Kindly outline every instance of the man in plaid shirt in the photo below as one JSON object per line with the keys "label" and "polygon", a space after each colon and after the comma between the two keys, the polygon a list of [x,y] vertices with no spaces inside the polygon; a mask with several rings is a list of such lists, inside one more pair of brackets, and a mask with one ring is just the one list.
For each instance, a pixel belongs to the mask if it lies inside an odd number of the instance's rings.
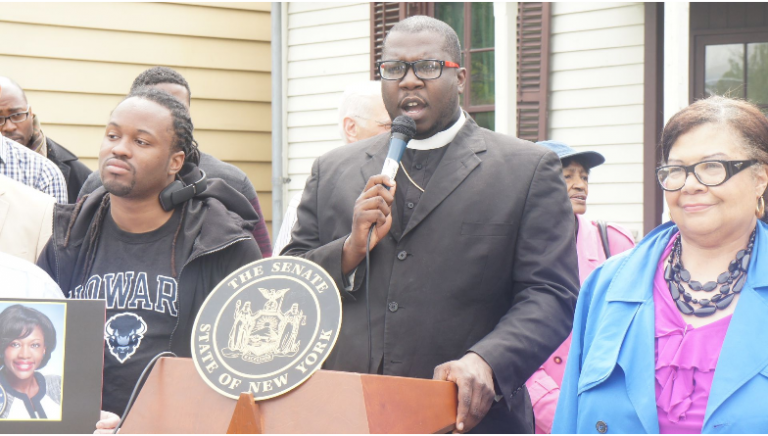
{"label": "man in plaid shirt", "polygon": [[7,138],[0,136],[0,173],[8,177],[54,197],[58,203],[67,204],[68,200],[66,183],[62,173],[56,165],[44,157]]}

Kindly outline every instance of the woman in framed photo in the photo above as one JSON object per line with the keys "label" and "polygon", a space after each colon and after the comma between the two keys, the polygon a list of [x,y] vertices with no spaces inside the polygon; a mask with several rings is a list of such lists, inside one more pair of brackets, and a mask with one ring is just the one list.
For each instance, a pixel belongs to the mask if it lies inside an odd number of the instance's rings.
{"label": "woman in framed photo", "polygon": [[56,331],[50,319],[40,311],[20,304],[16,304],[8,307],[0,313],[0,388],[0,395],[3,399],[0,403],[0,420],[17,420],[40,419],[57,420],[61,419],[61,375],[45,375],[38,371],[48,363],[56,346]]}

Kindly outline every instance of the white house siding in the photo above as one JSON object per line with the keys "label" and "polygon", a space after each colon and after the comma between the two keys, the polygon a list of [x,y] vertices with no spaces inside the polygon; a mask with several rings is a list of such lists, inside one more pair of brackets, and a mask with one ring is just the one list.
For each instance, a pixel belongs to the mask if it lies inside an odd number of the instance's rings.
{"label": "white house siding", "polygon": [[606,156],[606,164],[592,170],[586,217],[619,223],[634,232],[638,238],[642,236],[643,216],[643,73],[644,51],[644,6],[640,3],[552,3],[549,119],[548,132],[551,139],[562,141],[579,150],[595,150]]}
{"label": "white house siding", "polygon": [[287,88],[286,115],[287,175],[291,180],[288,187],[284,208],[295,194],[303,189],[315,158],[343,144],[338,127],[337,112],[340,98],[345,88],[353,83],[370,80],[370,3],[314,3],[292,2],[287,5]]}

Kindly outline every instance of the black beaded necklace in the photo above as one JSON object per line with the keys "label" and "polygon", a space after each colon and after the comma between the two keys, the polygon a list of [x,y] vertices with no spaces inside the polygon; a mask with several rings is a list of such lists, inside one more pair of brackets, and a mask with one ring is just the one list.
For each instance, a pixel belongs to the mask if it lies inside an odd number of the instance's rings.
{"label": "black beaded necklace", "polygon": [[[737,252],[735,260],[731,261],[727,271],[719,275],[716,281],[710,281],[703,284],[697,281],[692,281],[690,272],[685,269],[682,262],[682,249],[681,238],[679,234],[676,239],[663,276],[667,282],[670,293],[679,311],[686,315],[694,314],[699,317],[705,317],[714,314],[718,309],[722,310],[728,307],[738,293],[742,290],[746,280],[746,274],[755,240],[756,228],[751,235],[747,248]],[[720,291],[711,298],[698,300],[693,298],[691,294],[685,290],[683,283],[687,283],[691,290],[713,292],[720,285]],[[694,309],[691,303],[702,306]]]}

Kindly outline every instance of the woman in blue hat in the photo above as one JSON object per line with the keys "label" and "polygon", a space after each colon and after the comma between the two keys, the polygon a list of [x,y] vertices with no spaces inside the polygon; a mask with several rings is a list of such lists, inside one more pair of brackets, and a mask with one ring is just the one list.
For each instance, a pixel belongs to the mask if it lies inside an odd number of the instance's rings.
{"label": "woman in blue hat", "polygon": [[768,225],[760,221],[765,211],[764,193],[768,184],[768,120],[756,105],[740,100],[714,96],[698,101],[674,115],[665,126],[661,139],[662,163],[655,172],[673,220],[651,231],[632,251],[612,258],[596,269],[582,285],[574,317],[572,341],[553,427],[553,433],[768,433],[765,397],[768,390],[768,268]]}
{"label": "woman in blue hat", "polygon": [[[537,143],[553,150],[561,158],[563,173],[576,222],[576,241],[580,281],[584,282],[589,274],[609,257],[634,247],[634,241],[630,232],[620,226],[587,220],[583,215],[586,211],[589,183],[589,174],[591,169],[604,163],[605,159],[601,154],[593,151],[578,151],[563,143],[551,140]],[[535,373],[526,383],[531,397],[535,416],[536,432],[540,434],[550,433],[556,408],[571,339],[570,336]]]}

